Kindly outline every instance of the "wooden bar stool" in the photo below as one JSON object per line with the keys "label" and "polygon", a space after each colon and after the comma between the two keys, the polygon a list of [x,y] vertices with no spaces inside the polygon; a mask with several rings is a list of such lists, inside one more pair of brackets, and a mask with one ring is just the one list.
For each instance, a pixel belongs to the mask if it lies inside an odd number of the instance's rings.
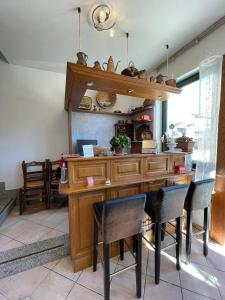
{"label": "wooden bar stool", "polygon": [[[191,182],[185,201],[185,205],[184,207],[187,213],[187,221],[186,244],[186,252],[187,262],[190,262],[191,248],[191,241],[192,237],[198,235],[203,234],[203,253],[206,257],[208,253],[208,247],[209,225],[209,220],[211,201],[214,184],[214,179],[206,179],[201,181]],[[193,212],[200,209],[204,210],[204,221],[203,230],[192,234],[192,222]]]}
{"label": "wooden bar stool", "polygon": [[[117,274],[136,266],[136,283],[137,297],[141,299],[141,288],[142,246],[142,236],[141,229],[145,203],[145,194],[140,194],[138,195],[123,197],[113,200],[107,200],[103,202],[93,203],[94,215],[94,240],[93,263],[93,271],[95,272],[97,268],[98,247],[99,243],[99,228],[102,232],[103,240],[103,262],[102,260],[104,271],[104,300],[110,300],[110,279]],[[110,274],[110,258],[109,247],[112,242],[120,241],[120,259],[123,259],[124,243],[124,239],[131,236],[136,236],[137,243],[136,256],[131,252],[135,259],[135,263],[119,271]]]}
{"label": "wooden bar stool", "polygon": [[68,203],[68,199],[67,195],[63,194],[59,194],[58,189],[59,191],[59,184],[61,176],[61,170],[59,161],[54,161],[46,160],[46,170],[47,178],[48,204],[48,208],[59,208]]}
{"label": "wooden bar stool", "polygon": [[[155,251],[155,283],[159,285],[160,277],[160,256],[161,250],[164,250],[176,245],[176,266],[177,270],[180,270],[180,260],[182,241],[181,220],[183,212],[184,203],[188,188],[188,184],[182,184],[163,188],[156,192],[148,192],[146,200],[145,211],[152,221],[152,225],[154,225],[155,239],[155,243],[154,247]],[[165,224],[174,219],[176,219],[176,237],[169,233],[169,235],[174,238],[175,242],[161,249],[161,243],[162,233],[165,229]],[[151,244],[147,239],[143,236],[144,239],[150,244]]]}
{"label": "wooden bar stool", "polygon": [[47,208],[47,198],[46,175],[46,162],[38,162],[34,161],[26,163],[24,160],[22,164],[24,183],[23,187],[20,190],[20,216],[24,211],[31,212],[35,212]]}

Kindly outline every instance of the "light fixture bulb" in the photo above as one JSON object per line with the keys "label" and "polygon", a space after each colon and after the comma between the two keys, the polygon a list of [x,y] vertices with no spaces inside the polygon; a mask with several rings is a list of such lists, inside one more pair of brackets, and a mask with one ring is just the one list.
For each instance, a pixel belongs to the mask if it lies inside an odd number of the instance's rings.
{"label": "light fixture bulb", "polygon": [[104,23],[106,19],[106,13],[102,7],[101,10],[99,12],[99,21],[100,23]]}
{"label": "light fixture bulb", "polygon": [[112,27],[109,31],[109,35],[112,39],[115,35],[115,29],[113,28]]}

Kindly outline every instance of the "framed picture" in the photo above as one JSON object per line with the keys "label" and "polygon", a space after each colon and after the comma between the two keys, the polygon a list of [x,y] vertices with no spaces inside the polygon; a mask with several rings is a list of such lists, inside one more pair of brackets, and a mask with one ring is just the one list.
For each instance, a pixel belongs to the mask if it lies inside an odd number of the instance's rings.
{"label": "framed picture", "polygon": [[80,104],[78,108],[81,109],[91,110],[92,106],[92,98],[88,96],[84,96],[81,100]]}

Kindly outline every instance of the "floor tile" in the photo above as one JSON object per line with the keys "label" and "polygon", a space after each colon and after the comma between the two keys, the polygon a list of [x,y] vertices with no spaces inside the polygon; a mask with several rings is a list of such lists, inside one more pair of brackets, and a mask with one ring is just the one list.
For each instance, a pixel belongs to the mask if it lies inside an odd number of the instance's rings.
{"label": "floor tile", "polygon": [[202,295],[210,297],[214,299],[221,299],[218,288],[217,287],[215,279],[210,270],[208,267],[192,263],[188,265],[182,264],[182,270],[180,271],[181,285],[182,287],[191,291],[196,292]]}
{"label": "floor tile", "polygon": [[155,284],[154,279],[154,278],[147,275],[146,278],[145,290],[144,299],[147,300],[151,299],[158,300],[182,300],[181,288],[161,280],[159,284],[157,285]]}
{"label": "floor tile", "polygon": [[53,229],[48,229],[44,232],[42,232],[44,233],[40,235],[38,240],[40,241],[56,237],[60,236],[64,235],[62,234],[65,234],[60,231]]}
{"label": "floor tile", "polygon": [[32,294],[31,296],[33,300],[45,300],[43,299],[50,300],[62,300],[66,299],[67,296],[71,290],[74,284],[72,281],[54,272],[50,271],[48,274],[41,283],[35,290]]}
{"label": "floor tile", "polygon": [[59,262],[53,267],[53,271],[54,271],[65,277],[74,281],[77,281],[81,273],[81,272],[74,273],[73,265],[71,260],[70,257],[70,255],[59,260]]}
{"label": "floor tile", "polygon": [[43,267],[39,267],[8,277],[4,278],[0,280],[0,293],[7,297],[8,299],[13,300],[17,300],[23,298],[32,294],[32,293],[38,286],[41,282],[47,275],[49,271],[49,270]]}
{"label": "floor tile", "polygon": [[[163,250],[161,253],[161,259],[160,274],[160,278],[170,283],[180,286],[180,280],[179,273],[176,269],[176,262],[175,253],[175,249],[171,249],[171,251],[164,252]],[[147,273],[148,275],[155,276],[155,270],[154,251],[150,249],[149,254]]]}
{"label": "floor tile", "polygon": [[21,219],[20,217],[17,217],[9,215],[6,219],[3,224],[0,225],[0,232],[7,228],[8,227],[13,225],[22,220]]}
{"label": "floor tile", "polygon": [[[131,300],[135,300],[137,299],[136,292],[136,272],[133,270],[127,270],[113,277],[110,287],[110,299],[115,300],[127,300],[127,299]],[[145,278],[145,274],[142,274],[142,298],[143,300],[144,292]]]}
{"label": "floor tile", "polygon": [[[120,265],[124,266],[128,266],[135,263],[135,259],[130,252],[131,251],[126,251],[124,254],[124,260],[121,261],[118,256],[114,257],[112,260]],[[143,244],[142,251],[142,273],[146,273],[148,258],[148,252],[149,252],[148,248],[144,245]],[[135,269],[135,268],[136,267],[132,268]]]}
{"label": "floor tile", "polygon": [[53,261],[43,265],[45,267],[51,270],[55,267],[58,262],[59,264],[60,259],[56,260]]}
{"label": "floor tile", "polygon": [[206,258],[207,261],[209,266],[220,271],[225,271],[225,247],[223,247],[219,245],[212,242],[210,242],[209,245],[208,255]]}
{"label": "floor tile", "polygon": [[[84,270],[82,272],[77,282],[82,285],[102,295],[103,295],[104,290],[103,281],[103,270],[102,265],[100,262],[97,266],[97,271],[95,272],[93,272],[93,268],[91,267]],[[111,262],[110,265],[110,273],[112,273],[116,268],[116,264],[113,262]]]}
{"label": "floor tile", "polygon": [[57,227],[55,227],[55,229],[60,231],[64,233],[68,233],[69,231],[69,223],[68,216],[65,218],[64,219],[60,224],[59,223]]}
{"label": "floor tile", "polygon": [[11,238],[0,234],[0,252],[19,247],[24,245],[24,244],[15,240]]}
{"label": "floor tile", "polygon": [[77,300],[81,299],[86,300],[103,300],[103,296],[96,293],[80,285],[76,284],[75,284],[66,300]]}
{"label": "floor tile", "polygon": [[[206,258],[203,254],[203,243],[201,239],[197,239],[193,238],[192,240],[191,251],[191,256],[190,260],[192,263],[199,264],[203,265],[208,266],[208,264]],[[183,244],[182,250],[183,254],[183,261],[186,262],[186,253],[185,249],[186,245],[186,241],[184,239]]]}
{"label": "floor tile", "polygon": [[216,281],[216,283],[218,287],[223,300],[225,300],[225,272],[218,271],[216,270],[212,270],[214,276]]}
{"label": "floor tile", "polygon": [[0,295],[0,300],[8,300],[8,298],[4,297],[1,293]]}
{"label": "floor tile", "polygon": [[208,300],[212,299],[205,296],[200,295],[196,293],[183,289],[182,288],[183,300]]}

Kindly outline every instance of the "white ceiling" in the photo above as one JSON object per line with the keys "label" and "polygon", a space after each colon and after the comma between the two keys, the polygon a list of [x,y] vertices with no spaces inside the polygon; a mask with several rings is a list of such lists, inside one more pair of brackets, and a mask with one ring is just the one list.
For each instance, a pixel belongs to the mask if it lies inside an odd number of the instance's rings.
{"label": "white ceiling", "polygon": [[97,32],[88,22],[87,14],[93,5],[100,2],[91,0],[0,0],[0,49],[10,63],[60,72],[65,72],[66,61],[76,61],[76,52],[78,52],[78,16],[74,9],[79,5],[82,11],[81,16],[82,20],[81,37],[81,50],[89,55],[88,65],[92,67],[95,60],[102,62],[106,61],[111,54],[115,61],[121,60],[119,71],[126,67],[126,45],[125,32],[130,32],[129,53],[129,58],[133,60],[137,68],[150,70],[166,59],[165,44],[170,43],[170,54],[174,53],[201,32],[224,15],[225,9],[225,0],[124,0],[102,0],[112,4],[118,19],[116,37],[110,38],[107,32]]}

